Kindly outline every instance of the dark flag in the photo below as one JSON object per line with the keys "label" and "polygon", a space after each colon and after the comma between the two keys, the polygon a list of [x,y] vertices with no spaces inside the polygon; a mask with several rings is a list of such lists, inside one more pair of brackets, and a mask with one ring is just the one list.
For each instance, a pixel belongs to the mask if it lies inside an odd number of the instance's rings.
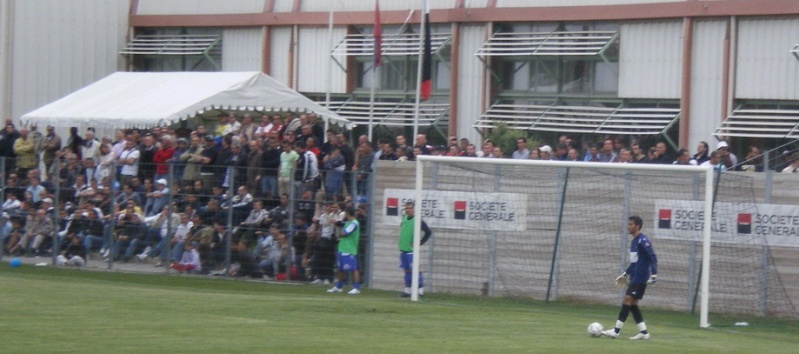
{"label": "dark flag", "polygon": [[421,61],[422,69],[422,75],[420,87],[420,96],[422,100],[429,100],[432,88],[432,61],[431,40],[429,14],[429,8],[426,1],[424,7],[423,21],[424,41]]}
{"label": "dark flag", "polygon": [[373,30],[374,44],[374,66],[379,67],[382,63],[382,28],[381,24],[379,4],[379,0],[376,0],[375,7],[374,26]]}

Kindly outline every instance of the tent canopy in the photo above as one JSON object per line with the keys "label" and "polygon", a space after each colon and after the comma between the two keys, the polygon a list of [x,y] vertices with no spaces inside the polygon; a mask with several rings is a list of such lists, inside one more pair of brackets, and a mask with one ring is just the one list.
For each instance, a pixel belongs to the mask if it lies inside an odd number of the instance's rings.
{"label": "tent canopy", "polygon": [[230,110],[274,112],[285,111],[315,113],[330,123],[351,129],[353,125],[349,121],[330,111],[267,75],[259,72],[118,72],[22,116],[21,121],[23,125],[35,124],[39,126],[94,128],[100,130],[110,130],[122,128],[146,128],[171,125],[211,110]]}

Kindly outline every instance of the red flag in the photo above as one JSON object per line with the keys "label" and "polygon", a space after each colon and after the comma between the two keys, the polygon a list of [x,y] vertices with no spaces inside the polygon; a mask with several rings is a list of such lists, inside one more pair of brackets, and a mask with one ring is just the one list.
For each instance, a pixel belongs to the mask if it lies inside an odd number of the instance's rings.
{"label": "red flag", "polygon": [[376,0],[375,5],[375,10],[373,34],[374,40],[374,66],[377,67],[382,64],[382,28],[381,24],[379,4],[379,0]]}
{"label": "red flag", "polygon": [[421,60],[422,70],[422,77],[420,87],[420,98],[427,101],[430,97],[432,86],[432,63],[431,40],[429,14],[429,8],[425,2],[423,25],[424,39],[424,46]]}

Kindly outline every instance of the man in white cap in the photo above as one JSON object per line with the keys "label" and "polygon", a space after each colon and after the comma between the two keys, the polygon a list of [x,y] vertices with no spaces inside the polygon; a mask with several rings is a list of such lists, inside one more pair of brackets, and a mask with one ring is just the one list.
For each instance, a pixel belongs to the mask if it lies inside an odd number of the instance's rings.
{"label": "man in white cap", "polygon": [[717,143],[716,149],[719,153],[719,156],[721,160],[721,164],[723,164],[727,170],[731,170],[734,165],[735,167],[738,163],[738,159],[736,155],[731,152],[729,146],[727,142],[722,140]]}
{"label": "man in white cap", "polygon": [[144,207],[145,216],[151,216],[160,213],[162,209],[166,206],[167,197],[169,193],[168,184],[167,180],[163,178],[155,180],[155,187],[153,191],[145,194],[146,197],[145,208]]}
{"label": "man in white cap", "polygon": [[538,148],[539,152],[539,159],[542,160],[549,160],[553,159],[551,157],[553,150],[550,145],[544,145]]}

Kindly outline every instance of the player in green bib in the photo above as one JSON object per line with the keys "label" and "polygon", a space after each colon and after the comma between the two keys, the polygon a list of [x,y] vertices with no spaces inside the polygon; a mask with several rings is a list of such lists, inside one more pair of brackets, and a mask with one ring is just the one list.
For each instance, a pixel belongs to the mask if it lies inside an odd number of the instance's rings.
{"label": "player in green bib", "polygon": [[342,235],[340,236],[337,248],[337,260],[338,268],[337,281],[334,287],[326,291],[330,293],[342,292],[343,284],[346,278],[346,273],[351,271],[353,282],[353,289],[347,293],[353,295],[360,294],[360,276],[357,261],[357,256],[360,233],[360,225],[358,221],[355,217],[355,210],[351,207],[347,207],[345,211],[345,220],[339,220],[335,222],[342,227]]}
{"label": "player in green bib", "polygon": [[[403,297],[411,297],[413,254],[414,216],[414,206],[413,202],[407,202],[404,209],[405,213],[400,224],[400,232],[398,246],[400,253],[399,267],[404,271],[404,277],[405,289],[400,295]],[[421,220],[421,230],[423,235],[420,244],[425,244],[433,233],[425,222]],[[419,278],[419,295],[423,295],[423,278],[420,271]]]}

